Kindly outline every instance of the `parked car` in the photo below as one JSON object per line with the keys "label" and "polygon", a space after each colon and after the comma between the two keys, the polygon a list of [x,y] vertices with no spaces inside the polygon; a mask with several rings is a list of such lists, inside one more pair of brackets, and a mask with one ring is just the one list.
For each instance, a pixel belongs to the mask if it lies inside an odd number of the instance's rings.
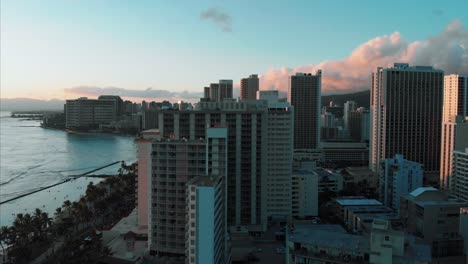
{"label": "parked car", "polygon": [[285,254],[285,248],[283,247],[279,247],[277,248],[276,249],[276,253],[281,254]]}

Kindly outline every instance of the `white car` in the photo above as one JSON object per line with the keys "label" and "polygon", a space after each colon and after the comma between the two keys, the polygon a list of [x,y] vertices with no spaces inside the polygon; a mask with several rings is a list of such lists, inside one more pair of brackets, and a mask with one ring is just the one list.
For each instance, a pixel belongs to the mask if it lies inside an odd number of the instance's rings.
{"label": "white car", "polygon": [[276,249],[276,253],[281,254],[285,254],[285,248],[283,247],[279,247],[277,248]]}

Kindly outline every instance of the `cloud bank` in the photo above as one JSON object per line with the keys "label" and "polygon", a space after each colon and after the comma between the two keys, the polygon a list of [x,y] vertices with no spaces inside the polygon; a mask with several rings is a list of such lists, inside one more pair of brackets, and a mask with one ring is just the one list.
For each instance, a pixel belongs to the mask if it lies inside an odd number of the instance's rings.
{"label": "cloud bank", "polygon": [[438,69],[442,69],[448,74],[453,73],[468,74],[468,29],[464,27],[460,20],[454,20],[446,26],[439,35],[429,37],[423,41],[407,42],[399,32],[374,38],[358,46],[345,60],[325,61],[317,65],[305,65],[292,68],[271,69],[261,76],[260,82],[263,90],[277,89],[287,92],[289,76],[297,72],[309,72],[314,73],[319,69],[323,70],[322,90],[323,94],[337,94],[365,90],[370,88],[370,76],[373,70],[380,66],[385,67],[391,66],[395,62],[407,62],[413,65],[431,65]]}
{"label": "cloud bank", "polygon": [[200,15],[200,19],[213,22],[214,24],[218,26],[225,32],[231,32],[232,30],[232,20],[231,16],[227,13],[219,9],[215,8],[210,8],[210,9],[203,11]]}
{"label": "cloud bank", "polygon": [[85,86],[76,86],[78,87],[66,88],[64,90],[66,94],[67,98],[80,97],[80,96],[93,97],[97,97],[101,95],[117,95],[128,100],[137,101],[147,100],[152,101],[157,101],[168,100],[172,102],[180,100],[193,102],[198,101],[199,98],[203,96],[202,92],[190,92],[186,91],[180,92],[173,92],[166,90],[160,90],[149,88],[142,90],[134,90],[116,87],[107,87]]}

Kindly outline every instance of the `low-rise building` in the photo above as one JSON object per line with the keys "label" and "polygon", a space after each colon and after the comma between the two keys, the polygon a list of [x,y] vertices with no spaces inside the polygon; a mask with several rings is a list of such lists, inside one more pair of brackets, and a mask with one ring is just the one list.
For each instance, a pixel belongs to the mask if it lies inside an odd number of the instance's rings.
{"label": "low-rise building", "polygon": [[369,263],[369,258],[370,248],[369,239],[363,236],[348,234],[340,225],[332,225],[296,224],[287,228],[286,237],[286,264],[293,264],[318,263]]}
{"label": "low-rise building", "polygon": [[293,171],[292,176],[292,216],[298,218],[304,218],[318,215],[318,206],[319,178],[318,174],[314,171],[315,163],[311,163],[303,162],[301,169]]}
{"label": "low-rise building", "polygon": [[453,169],[454,195],[459,199],[467,203],[468,203],[468,148],[465,148],[464,151],[458,150],[453,151]]}
{"label": "low-rise building", "polygon": [[344,184],[343,175],[341,175],[341,174],[328,169],[320,168],[319,167],[313,170],[318,176],[318,191],[319,193],[328,191],[335,192],[339,192],[344,189],[343,188]]}
{"label": "low-rise building", "polygon": [[403,263],[411,263],[418,264],[431,263],[431,251],[429,245],[418,242],[411,236],[406,236],[404,232],[400,230],[394,230],[389,221],[383,220],[375,220],[372,225],[372,228],[370,242],[370,263],[382,264]]}
{"label": "low-rise building", "polygon": [[360,205],[356,206],[349,206],[345,207],[344,212],[344,217],[343,221],[349,231],[356,232],[360,232],[365,230],[365,225],[374,221],[372,220],[381,218],[386,219],[390,218],[398,219],[398,217],[391,208],[383,205],[379,206],[371,205]]}
{"label": "low-rise building", "polygon": [[321,142],[322,149],[323,155],[323,161],[327,163],[333,163],[337,165],[342,167],[351,166],[366,166],[369,161],[369,149],[367,143],[357,142],[344,141],[340,142],[333,142]]}
{"label": "low-rise building", "polygon": [[333,200],[331,204],[332,211],[335,217],[341,221],[345,222],[345,212],[346,208],[354,206],[368,206],[366,207],[378,206],[378,207],[382,206],[382,203],[374,199],[367,199],[366,197],[358,196],[351,196],[349,197],[339,197]]}
{"label": "low-rise building", "polygon": [[460,218],[460,208],[468,206],[467,203],[449,199],[445,193],[432,187],[421,187],[406,195],[401,197],[400,207],[400,215],[409,233],[413,234],[431,245],[432,249],[432,256],[439,261],[443,260],[458,261],[463,260],[463,237],[459,234]]}
{"label": "low-rise building", "polygon": [[344,176],[344,189],[351,190],[355,193],[352,195],[363,195],[367,197],[378,198],[377,195],[378,191],[379,179],[378,175],[370,170],[368,166],[364,167],[347,167],[341,172]]}

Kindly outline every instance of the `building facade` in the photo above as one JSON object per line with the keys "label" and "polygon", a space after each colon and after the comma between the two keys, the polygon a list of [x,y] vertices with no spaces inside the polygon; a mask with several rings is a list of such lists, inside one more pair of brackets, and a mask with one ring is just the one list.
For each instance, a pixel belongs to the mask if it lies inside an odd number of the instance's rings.
{"label": "building facade", "polygon": [[370,119],[370,112],[363,107],[359,107],[356,111],[349,113],[348,118],[348,128],[351,138],[356,141],[365,142],[369,142]]}
{"label": "building facade", "polygon": [[441,152],[440,165],[441,163],[440,176],[440,187],[447,190],[453,189],[453,185],[451,177],[452,173],[453,153],[456,135],[455,132],[457,124],[461,123],[465,117],[468,117],[468,76],[464,76],[453,74],[444,76],[444,85],[443,114],[442,123]]}
{"label": "building facade", "polygon": [[397,211],[400,209],[400,197],[409,193],[418,188],[423,186],[423,172],[422,165],[418,163],[404,159],[403,155],[397,155],[393,158],[388,158],[382,161],[380,172],[379,193],[380,199],[385,205],[390,207]]}
{"label": "building facade", "polygon": [[331,163],[338,164],[342,166],[367,166],[369,159],[369,146],[365,143],[344,141],[346,142],[332,141],[327,142],[321,142],[323,157],[323,161],[327,163]]}
{"label": "building facade", "polygon": [[204,87],[204,101],[221,102],[226,99],[232,99],[233,97],[233,81],[231,80],[219,80],[219,82],[217,83],[211,83],[209,87]]}
{"label": "building facade", "polygon": [[349,121],[350,115],[351,113],[356,111],[357,109],[357,103],[354,101],[347,101],[344,103],[343,116],[345,127],[345,128],[349,130],[350,129],[349,125]]}
{"label": "building facade", "polygon": [[454,190],[453,194],[454,194],[456,198],[465,202],[468,203],[468,147],[463,150],[455,150],[453,153],[453,175],[455,183]]}
{"label": "building facade", "polygon": [[[248,227],[250,231],[260,231],[265,230],[267,226],[268,214],[290,214],[290,184],[291,166],[290,162],[292,136],[292,108],[286,104],[279,104],[279,108],[273,101],[266,100],[250,101],[240,101],[226,100],[222,102],[199,102],[194,110],[185,110],[181,111],[169,110],[160,111],[158,115],[158,128],[162,136],[178,139],[184,138],[194,140],[205,136],[205,127],[210,126],[220,126],[228,128],[228,142],[229,148],[228,157],[227,188],[228,226],[239,225]],[[268,199],[277,199],[274,201],[268,201]],[[268,148],[272,149],[269,153]]]}
{"label": "building facade", "polygon": [[240,86],[240,96],[241,100],[255,100],[257,95],[257,91],[259,90],[259,79],[257,74],[253,74],[246,78],[241,79]]}
{"label": "building facade", "polygon": [[290,76],[288,95],[288,99],[290,103],[294,108],[294,150],[311,150],[319,148],[320,138],[320,120],[321,98],[321,87],[322,71],[318,70],[315,75],[303,73],[296,73],[296,75]]}
{"label": "building facade", "polygon": [[224,178],[216,176],[201,176],[190,180],[187,184],[187,226],[186,235],[187,239],[186,244],[186,264],[199,264],[204,263],[209,264],[228,263],[229,257],[228,251],[226,247],[226,234],[227,234],[225,218],[226,211],[225,205]]}
{"label": "building facade", "polygon": [[402,154],[409,160],[423,164],[427,180],[434,181],[437,185],[440,166],[440,149],[441,131],[443,87],[443,71],[435,69],[429,66],[410,66],[405,63],[395,63],[393,68],[379,68],[372,74],[371,103],[371,126],[370,145],[371,151],[370,168],[377,173],[381,161],[396,154]]}
{"label": "building facade", "polygon": [[71,129],[85,130],[98,128],[102,124],[109,124],[114,121],[117,121],[121,114],[123,101],[117,96],[100,96],[99,99],[89,99],[85,97],[73,100],[66,100],[65,109],[66,128]]}
{"label": "building facade", "polygon": [[291,189],[292,197],[292,216],[296,218],[303,218],[310,217],[318,215],[318,197],[319,189],[318,191],[319,180],[318,174],[313,171],[315,166],[310,166],[307,162],[303,162],[300,170],[293,171],[292,176],[292,191]]}
{"label": "building facade", "polygon": [[454,200],[450,200],[446,194],[432,187],[421,187],[406,195],[401,198],[401,204],[400,215],[407,231],[422,239],[427,243],[431,245],[432,257],[440,261],[445,259],[449,259],[455,263],[464,263],[456,261],[463,260],[463,237],[459,234],[460,216],[460,209],[468,204]]}
{"label": "building facade", "polygon": [[224,177],[226,168],[227,152],[227,128],[207,128],[206,137],[202,137],[195,140],[184,138],[176,139],[169,137],[162,137],[152,142],[152,166],[150,182],[149,219],[148,233],[149,249],[157,255],[180,256],[186,257],[186,249],[187,213],[187,183],[194,178],[211,176]]}
{"label": "building facade", "polygon": [[266,155],[267,162],[266,193],[266,213],[268,217],[274,216],[291,217],[291,178],[293,154],[293,138],[294,124],[293,119],[294,111],[290,104],[286,102],[280,102],[278,91],[258,91],[258,100],[267,101],[267,150]]}

